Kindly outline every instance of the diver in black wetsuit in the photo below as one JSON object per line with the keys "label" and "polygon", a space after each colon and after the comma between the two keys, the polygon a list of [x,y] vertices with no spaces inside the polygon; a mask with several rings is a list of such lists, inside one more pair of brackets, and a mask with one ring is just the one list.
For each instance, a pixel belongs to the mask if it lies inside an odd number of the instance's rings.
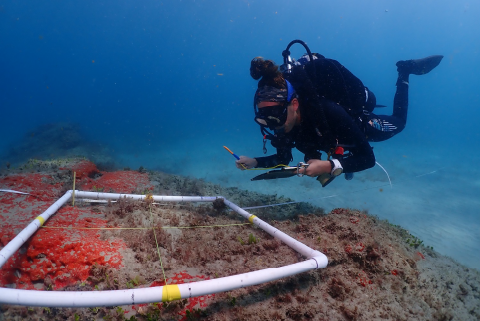
{"label": "diver in black wetsuit", "polygon": [[[267,137],[278,151],[275,155],[252,158],[242,155],[236,162],[236,166],[240,169],[273,167],[280,164],[288,165],[292,158],[292,148],[296,148],[305,155],[304,160],[310,166],[299,170],[301,174],[312,176],[328,175],[333,178],[344,172],[346,179],[352,179],[353,173],[373,167],[375,163],[375,157],[369,141],[378,142],[392,137],[403,130],[407,120],[409,75],[420,75],[428,73],[438,65],[443,57],[439,55],[414,60],[400,61],[396,63],[398,72],[397,87],[392,115],[377,115],[372,112],[377,103],[374,94],[356,77],[337,61],[325,58],[317,53],[299,59],[288,72],[282,73],[272,61],[254,57],[251,63],[250,74],[256,80],[260,79],[254,100],[255,120],[261,127],[264,138],[264,152],[266,152],[265,143]],[[321,160],[321,151],[329,154],[328,160]],[[269,132],[267,128],[275,133]]]}

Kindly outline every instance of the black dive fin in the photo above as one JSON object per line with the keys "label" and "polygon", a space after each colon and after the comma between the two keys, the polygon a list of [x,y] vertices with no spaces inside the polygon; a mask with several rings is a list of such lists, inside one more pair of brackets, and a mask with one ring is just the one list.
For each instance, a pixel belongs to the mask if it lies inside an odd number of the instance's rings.
{"label": "black dive fin", "polygon": [[426,58],[408,60],[404,61],[399,61],[396,63],[397,69],[399,73],[406,73],[410,74],[419,75],[427,74],[437,66],[438,66],[444,56],[442,55],[432,55],[434,56],[424,57]]}

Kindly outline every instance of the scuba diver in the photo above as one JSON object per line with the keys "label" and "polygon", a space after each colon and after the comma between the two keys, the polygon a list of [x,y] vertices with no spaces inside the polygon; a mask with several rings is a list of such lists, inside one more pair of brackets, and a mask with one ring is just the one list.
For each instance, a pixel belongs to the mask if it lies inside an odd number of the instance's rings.
{"label": "scuba diver", "polygon": [[[316,53],[312,54],[306,44],[300,40],[293,40],[283,53],[284,63],[280,68],[272,61],[258,57],[251,60],[250,75],[255,80],[259,80],[254,99],[255,120],[260,126],[263,137],[263,149],[266,154],[265,142],[269,139],[277,151],[274,155],[253,158],[241,155],[235,165],[241,170],[255,168],[271,168],[280,164],[287,165],[293,160],[291,148],[296,148],[304,154],[304,161],[308,164],[298,163],[296,175],[316,177],[324,187],[343,172],[347,180],[354,178],[352,174],[375,166],[375,157],[369,142],[378,142],[386,140],[401,132],[405,128],[408,109],[409,75],[423,75],[434,69],[444,57],[437,55],[419,59],[400,61],[396,63],[398,74],[392,115],[378,115],[373,113],[374,107],[386,107],[376,104],[375,95],[354,75],[338,62]],[[290,57],[289,47],[295,43],[301,43],[308,53],[296,61]],[[322,151],[328,154],[327,160],[321,160]]]}

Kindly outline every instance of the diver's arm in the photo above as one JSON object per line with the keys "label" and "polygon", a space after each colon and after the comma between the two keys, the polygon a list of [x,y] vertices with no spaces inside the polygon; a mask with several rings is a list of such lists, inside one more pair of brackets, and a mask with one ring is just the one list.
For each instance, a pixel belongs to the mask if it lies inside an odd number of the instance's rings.
{"label": "diver's arm", "polygon": [[278,148],[277,149],[277,153],[273,155],[262,157],[257,157],[255,158],[257,162],[256,168],[270,168],[274,167],[278,165],[287,165],[291,162],[292,158],[292,149],[287,147],[280,147]]}
{"label": "diver's arm", "polygon": [[[257,165],[256,164],[255,168],[269,168],[274,167],[282,163],[279,159],[276,153],[273,155],[262,157],[256,157]],[[285,165],[289,164],[287,163],[288,164],[283,164]]]}
{"label": "diver's arm", "polygon": [[343,172],[350,173],[362,171],[372,167],[375,165],[375,156],[372,148],[368,142],[363,131],[360,128],[341,106],[333,106],[336,110],[332,113],[330,108],[325,108],[326,115],[328,114],[327,118],[331,117],[332,121],[329,121],[332,131],[335,132],[340,144],[345,143],[352,146],[346,148],[351,153],[338,160],[343,168]]}
{"label": "diver's arm", "polygon": [[[321,175],[325,173],[331,173],[332,169],[332,167],[330,161],[326,160],[315,159],[311,159],[307,162],[309,165],[303,172],[304,174],[311,177],[315,177]],[[302,173],[302,172],[301,170],[300,173]]]}
{"label": "diver's arm", "polygon": [[276,166],[280,164],[289,164],[284,162],[279,161],[277,154],[267,156],[253,158],[241,155],[237,161],[236,159],[236,167],[243,170],[254,168],[271,168]]}
{"label": "diver's arm", "polygon": [[[338,160],[343,169],[343,172],[347,173],[351,173],[361,171],[373,167],[375,164],[375,158],[372,151],[370,146],[369,148],[362,151],[361,149],[350,156],[339,159]],[[314,158],[308,160],[309,166],[305,169],[301,170],[299,172],[311,177],[315,177],[327,173],[331,173],[332,169],[333,169],[331,160],[322,160]]]}
{"label": "diver's arm", "polygon": [[375,157],[372,149],[369,144],[368,147],[351,149],[351,154],[347,157],[345,157],[339,160],[343,168],[343,172],[350,173],[362,171],[371,168],[375,165]]}
{"label": "diver's arm", "polygon": [[270,156],[253,158],[241,155],[238,160],[235,161],[236,165],[237,168],[243,170],[254,168],[265,168],[274,167],[279,164],[280,164],[277,159],[277,155],[275,154]]}
{"label": "diver's arm", "polygon": [[238,160],[235,161],[236,165],[237,168],[243,170],[250,169],[256,167],[257,165],[258,164],[256,159],[254,158],[249,157],[245,156],[240,156]]}
{"label": "diver's arm", "polygon": [[352,139],[349,141],[353,141],[354,147],[348,148],[349,154],[339,160],[344,172],[349,173],[357,172],[365,170],[375,166],[375,156],[372,148],[368,142],[364,134],[358,126],[353,126],[351,123],[350,127],[346,128],[345,129],[344,135],[346,139]]}
{"label": "diver's arm", "polygon": [[277,149],[277,153],[273,155],[261,157],[257,157],[253,158],[245,156],[240,156],[238,161],[236,159],[236,167],[242,170],[254,168],[270,168],[274,167],[278,165],[288,165],[292,159],[292,148],[286,147],[281,144]]}

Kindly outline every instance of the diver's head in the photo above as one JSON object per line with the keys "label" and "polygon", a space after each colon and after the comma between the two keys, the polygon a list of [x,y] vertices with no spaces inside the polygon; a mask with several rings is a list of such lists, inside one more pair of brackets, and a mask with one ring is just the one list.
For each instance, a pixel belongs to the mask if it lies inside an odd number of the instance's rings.
{"label": "diver's head", "polygon": [[252,60],[250,70],[251,77],[256,80],[260,79],[254,99],[255,121],[260,125],[274,131],[277,136],[281,136],[286,133],[290,132],[296,122],[298,107],[298,100],[294,88],[283,76],[276,65],[271,60],[267,60],[257,57]]}

